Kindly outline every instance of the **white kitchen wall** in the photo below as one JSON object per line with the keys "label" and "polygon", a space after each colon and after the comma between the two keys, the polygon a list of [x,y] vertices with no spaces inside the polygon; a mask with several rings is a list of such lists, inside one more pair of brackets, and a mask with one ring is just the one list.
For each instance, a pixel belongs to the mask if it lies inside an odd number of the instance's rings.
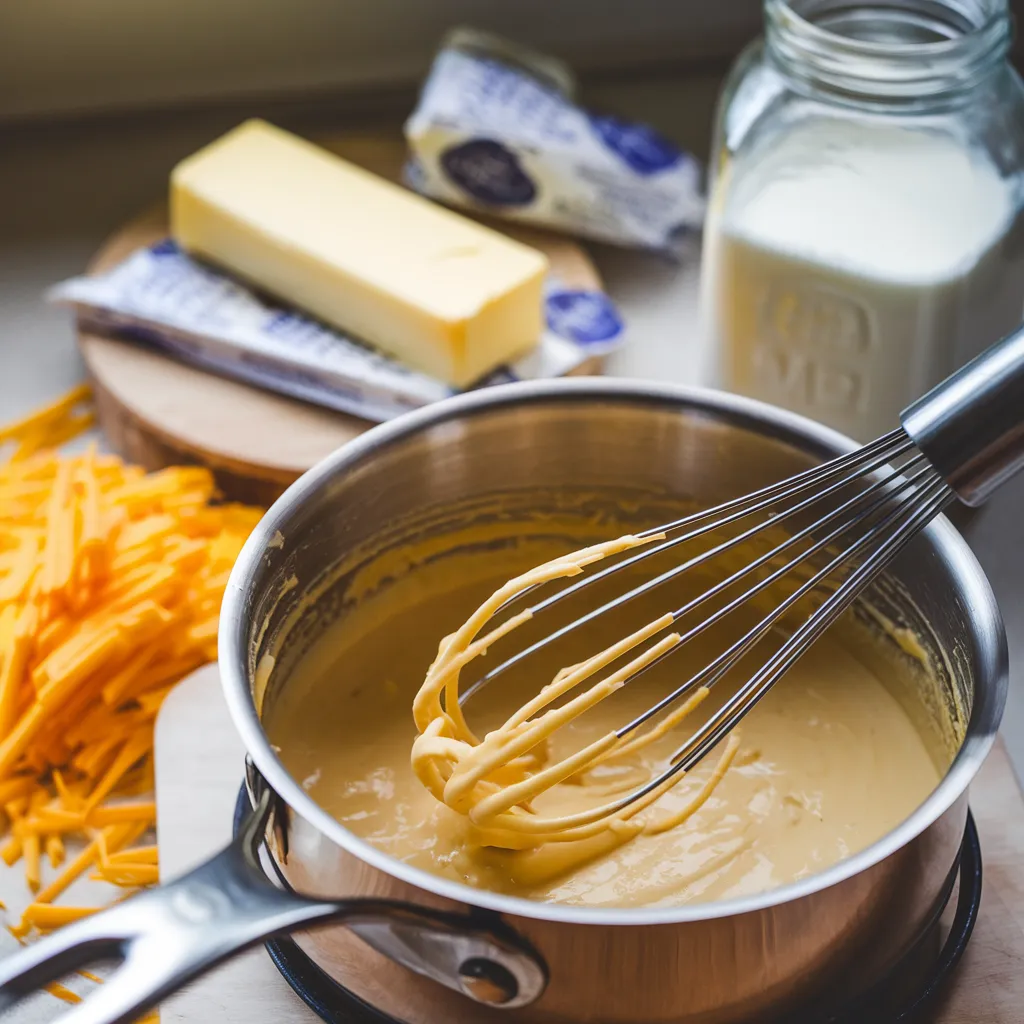
{"label": "white kitchen wall", "polygon": [[409,84],[421,77],[441,35],[453,25],[468,24],[496,31],[563,56],[580,69],[623,68],[650,62],[716,61],[726,58],[758,30],[761,0],[168,0],[0,0],[0,120],[268,95],[297,95]]}

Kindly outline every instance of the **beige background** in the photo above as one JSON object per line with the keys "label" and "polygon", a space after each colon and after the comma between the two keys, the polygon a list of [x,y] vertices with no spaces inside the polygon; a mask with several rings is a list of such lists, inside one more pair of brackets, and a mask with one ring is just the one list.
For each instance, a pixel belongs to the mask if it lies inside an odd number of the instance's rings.
{"label": "beige background", "polygon": [[759,30],[761,0],[486,0],[5,0],[0,6],[0,119],[176,104],[244,96],[363,92],[371,87],[412,88],[422,76],[442,34],[452,25],[469,24],[501,33],[561,55],[582,70],[726,59]]}

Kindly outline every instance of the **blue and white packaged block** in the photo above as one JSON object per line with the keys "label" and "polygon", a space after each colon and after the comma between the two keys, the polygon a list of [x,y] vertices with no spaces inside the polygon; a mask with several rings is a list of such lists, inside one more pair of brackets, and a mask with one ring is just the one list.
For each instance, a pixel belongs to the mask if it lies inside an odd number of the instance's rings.
{"label": "blue and white packaged block", "polygon": [[[412,370],[364,344],[291,309],[276,305],[220,271],[192,259],[169,240],[139,250],[104,274],[74,278],[49,290],[48,301],[73,306],[83,327],[143,343],[191,365],[279,393],[378,422],[454,394],[447,384]],[[611,353],[623,340],[623,324],[615,307],[603,293],[566,287],[550,275],[545,286],[546,329],[534,350],[510,366],[499,369],[475,386],[566,375],[593,357]]]}
{"label": "blue and white packaged block", "polygon": [[650,128],[586,112],[550,81],[479,49],[468,51],[450,44],[439,52],[405,132],[411,154],[406,170],[407,183],[421,193],[456,207],[550,227],[578,236],[619,245],[674,252],[703,219],[704,203],[700,188],[701,172],[697,161]]}

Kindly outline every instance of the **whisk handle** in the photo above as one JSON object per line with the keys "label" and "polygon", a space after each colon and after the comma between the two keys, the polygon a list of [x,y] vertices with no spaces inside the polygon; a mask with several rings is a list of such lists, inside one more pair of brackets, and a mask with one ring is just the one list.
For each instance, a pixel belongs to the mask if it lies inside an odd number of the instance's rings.
{"label": "whisk handle", "polygon": [[1024,330],[1023,326],[995,344],[903,411],[901,419],[904,430],[955,491],[962,502],[972,507],[980,505],[1006,481],[1024,467]]}

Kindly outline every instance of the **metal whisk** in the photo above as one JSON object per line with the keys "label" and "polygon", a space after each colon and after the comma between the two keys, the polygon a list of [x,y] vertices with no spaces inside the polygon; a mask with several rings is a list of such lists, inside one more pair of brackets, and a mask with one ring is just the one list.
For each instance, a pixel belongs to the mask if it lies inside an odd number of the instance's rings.
{"label": "metal whisk", "polygon": [[[726,737],[811,645],[864,590],[923,527],[956,498],[975,507],[1024,465],[1024,329],[1017,330],[903,412],[901,427],[862,448],[763,489],[637,535],[640,550],[536,600],[468,649],[447,679],[445,715],[464,728],[462,710],[468,701],[499,677],[575,631],[675,579],[745,545],[760,543],[764,551],[653,624],[658,626],[624,649],[616,659],[650,641],[646,656],[635,657],[616,684],[630,683],[717,623],[788,580],[787,596],[769,606],[741,636],[674,690],[615,731],[593,754],[546,770],[539,760],[514,776],[530,799],[616,749],[615,743],[635,736],[640,727],[701,689],[713,687],[797,606],[812,605],[783,643],[759,663],[715,712],[676,749],[659,775],[595,810],[570,816],[564,830],[547,825],[550,839],[582,835],[581,826],[623,815],[639,803],[647,805]],[[460,668],[523,622],[538,619],[551,608],[595,583],[728,527],[727,538],[620,594],[512,655],[460,693],[456,679]],[[475,762],[468,769],[454,760],[433,784],[435,794],[472,817],[481,805],[491,808],[481,821],[502,824],[492,808],[507,812],[512,802],[497,795],[503,786],[499,756],[486,765]],[[504,750],[522,754],[539,734],[536,714],[513,716]],[[707,614],[657,649],[657,635],[705,605]],[[539,592],[540,582],[495,605],[480,623]],[[467,789],[489,778],[490,784],[469,801]]]}

